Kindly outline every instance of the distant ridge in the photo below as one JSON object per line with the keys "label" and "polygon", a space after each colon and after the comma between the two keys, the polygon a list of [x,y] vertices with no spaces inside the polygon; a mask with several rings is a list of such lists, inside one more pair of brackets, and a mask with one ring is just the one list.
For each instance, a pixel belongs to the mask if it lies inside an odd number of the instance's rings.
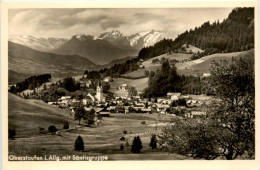
{"label": "distant ridge", "polygon": [[54,76],[61,76],[74,75],[83,74],[84,70],[88,69],[95,68],[96,65],[94,63],[87,59],[78,55],[60,55],[51,53],[41,52],[37,51],[25,46],[11,42],[8,42],[8,66],[9,71],[13,71],[12,73],[13,77],[9,77],[9,81],[10,80],[15,77],[16,73],[30,75],[41,74],[46,73],[50,73]]}

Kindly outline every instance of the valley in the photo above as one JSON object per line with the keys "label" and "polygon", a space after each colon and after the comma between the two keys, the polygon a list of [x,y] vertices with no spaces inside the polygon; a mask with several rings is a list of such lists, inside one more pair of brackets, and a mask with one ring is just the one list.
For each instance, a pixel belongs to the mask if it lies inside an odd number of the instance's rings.
{"label": "valley", "polygon": [[[61,29],[67,34],[59,33],[71,38],[43,38],[37,35],[9,36],[8,47],[8,120],[8,155],[23,156],[31,156],[48,157],[55,154],[54,159],[45,159],[45,161],[71,161],[70,155],[81,156],[106,157],[106,160],[220,160],[255,159],[255,55],[256,48],[254,42],[254,8],[248,8],[235,8],[220,23],[218,19],[212,22],[206,21],[199,26],[185,30],[181,30],[181,25],[176,25],[178,32],[171,32],[170,28],[174,30],[175,26],[160,31],[151,27],[158,22],[149,22],[134,20],[143,17],[147,19],[147,13],[127,13],[119,17],[126,17],[127,21],[111,17],[118,9],[108,9],[109,16],[90,17],[95,15],[84,9],[70,11],[63,19],[70,18],[66,23],[66,28],[75,21],[86,24],[86,30],[77,30],[83,25],[77,25],[69,29]],[[131,15],[132,25],[124,26],[131,19],[124,15]],[[135,22],[139,22],[138,29],[129,30],[135,26]],[[154,9],[147,9],[155,17]],[[167,20],[171,18],[157,15],[162,19]],[[63,21],[55,22],[62,25]],[[167,28],[169,23],[174,21],[167,21]],[[178,21],[188,20],[183,18]]]}

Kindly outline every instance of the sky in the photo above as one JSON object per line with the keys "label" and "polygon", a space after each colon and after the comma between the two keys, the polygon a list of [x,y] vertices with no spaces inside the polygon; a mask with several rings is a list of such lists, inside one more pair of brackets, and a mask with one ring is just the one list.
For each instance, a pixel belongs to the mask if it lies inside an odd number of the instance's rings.
{"label": "sky", "polygon": [[187,30],[189,30],[199,26],[207,21],[213,22],[217,20],[221,21],[229,16],[228,15],[232,10],[232,8],[155,8],[151,9],[145,8],[102,8],[85,8],[83,9],[79,8],[51,9],[37,9],[9,9],[8,21],[9,27],[9,36],[29,36],[27,35],[42,37],[46,38],[50,37],[65,38],[70,38],[76,34],[82,34],[98,36],[102,33],[114,30],[119,30],[122,34],[127,36],[136,33],[143,31],[156,30],[166,32],[170,32],[176,36]]}

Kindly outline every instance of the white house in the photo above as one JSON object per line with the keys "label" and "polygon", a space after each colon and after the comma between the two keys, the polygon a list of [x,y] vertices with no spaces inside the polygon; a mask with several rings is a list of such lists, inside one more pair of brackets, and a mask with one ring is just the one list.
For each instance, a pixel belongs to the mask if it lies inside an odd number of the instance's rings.
{"label": "white house", "polygon": [[142,69],[146,67],[143,65],[139,65],[139,69],[140,68]]}
{"label": "white house", "polygon": [[162,101],[162,104],[167,104],[167,105],[171,103],[171,100],[168,100],[166,99]]}
{"label": "white house", "polygon": [[181,96],[182,100],[183,99],[189,100],[193,98],[192,97],[188,95],[184,95],[186,96]]}
{"label": "white house", "polygon": [[119,90],[123,90],[124,91],[128,90],[128,85],[126,84],[121,84],[123,85],[119,86]]}
{"label": "white house", "polygon": [[111,82],[112,80],[112,78],[111,77],[107,77],[103,80],[106,82]]}
{"label": "white house", "polygon": [[204,77],[208,77],[212,74],[208,73],[203,73],[202,77],[203,76]]}
{"label": "white house", "polygon": [[167,94],[167,98],[170,98],[172,100],[170,101],[175,101],[179,99],[181,97],[181,93],[176,93],[168,92]]}
{"label": "white house", "polygon": [[176,101],[180,98],[178,96],[172,95],[170,99],[172,100],[170,101]]}
{"label": "white house", "polygon": [[67,100],[71,98],[71,96],[63,96],[59,99],[62,100]]}
{"label": "white house", "polygon": [[[95,101],[93,100],[94,98],[93,99],[89,96],[85,96],[87,97],[83,99],[82,100],[83,105],[86,105]],[[91,94],[90,93],[90,95],[91,95]]]}

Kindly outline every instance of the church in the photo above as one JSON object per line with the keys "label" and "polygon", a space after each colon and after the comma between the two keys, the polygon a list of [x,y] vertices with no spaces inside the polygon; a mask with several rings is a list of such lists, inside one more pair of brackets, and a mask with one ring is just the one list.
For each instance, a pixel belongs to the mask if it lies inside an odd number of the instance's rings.
{"label": "church", "polygon": [[105,98],[104,98],[102,86],[99,86],[98,84],[96,91],[96,96],[95,96],[98,102],[105,102]]}

